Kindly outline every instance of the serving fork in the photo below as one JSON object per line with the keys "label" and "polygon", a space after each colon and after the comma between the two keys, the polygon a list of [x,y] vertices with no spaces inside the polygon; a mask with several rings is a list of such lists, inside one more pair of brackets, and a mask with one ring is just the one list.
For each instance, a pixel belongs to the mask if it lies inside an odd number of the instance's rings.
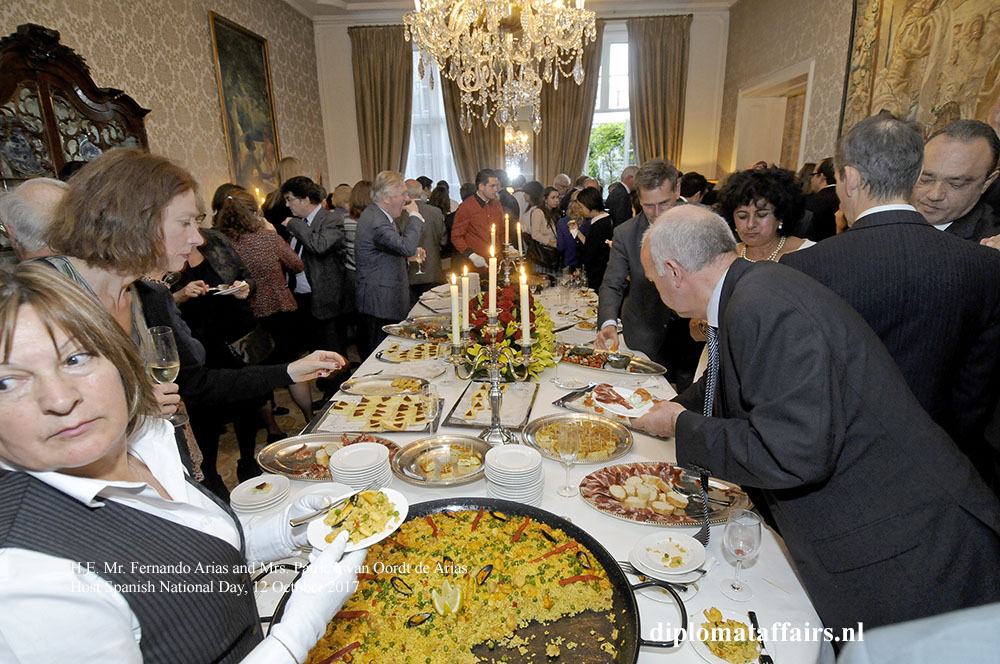
{"label": "serving fork", "polygon": [[339,499],[336,503],[332,503],[320,509],[302,516],[291,519],[289,521],[290,526],[295,527],[302,525],[318,517],[326,514],[333,509],[347,501],[356,499],[356,496],[364,491],[373,490],[379,485],[381,480],[376,480],[367,486]]}
{"label": "serving fork", "polygon": [[747,613],[756,636],[755,637],[759,642],[761,646],[761,653],[758,660],[759,664],[774,664],[772,657],[767,653],[765,644],[762,638],[756,613],[752,610]]}

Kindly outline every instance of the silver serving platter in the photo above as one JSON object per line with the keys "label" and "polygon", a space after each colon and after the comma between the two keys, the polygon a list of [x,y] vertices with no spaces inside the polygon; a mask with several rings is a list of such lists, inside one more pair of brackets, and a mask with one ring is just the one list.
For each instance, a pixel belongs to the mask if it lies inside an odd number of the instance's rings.
{"label": "silver serving platter", "polygon": [[[467,420],[461,417],[460,406],[466,405],[466,396],[468,392],[478,390],[481,385],[486,384],[486,379],[472,379],[469,383],[463,393],[452,408],[444,422],[444,426],[469,427],[481,429],[490,425],[489,421],[481,421]],[[507,409],[504,404],[509,402],[506,394],[501,404],[501,424],[510,429],[522,429],[527,423],[537,395],[539,386],[537,382],[519,382],[503,383],[515,389],[525,389],[517,386],[534,386],[527,407],[523,411],[518,419],[505,419],[502,412]],[[489,414],[489,407],[487,402],[487,408],[481,412]]]}
{"label": "silver serving platter", "polygon": [[[466,484],[479,479],[484,476],[484,462],[486,453],[491,449],[491,445],[484,440],[476,437],[460,435],[442,434],[415,441],[407,445],[391,459],[391,466],[395,475],[408,482],[423,486],[439,487]],[[444,479],[440,479],[440,467],[446,462],[450,461],[452,447],[470,448],[481,456],[481,464],[471,472]],[[429,476],[422,470],[420,464],[428,459],[433,460],[435,471]],[[455,464],[454,469],[456,473],[464,469]]]}
{"label": "silver serving platter", "polygon": [[[418,394],[430,383],[426,379],[414,376],[402,375],[366,375],[368,376],[353,377],[342,384],[340,390],[347,394],[362,396],[391,396],[399,394]],[[393,382],[400,379],[416,381],[416,385],[409,389],[403,389],[393,385]]]}
{"label": "silver serving platter", "polygon": [[264,471],[303,481],[332,481],[328,468],[325,477],[317,477],[303,475],[315,462],[315,453],[328,444],[335,444],[339,447],[357,442],[360,437],[363,442],[378,442],[389,448],[390,462],[400,451],[399,446],[392,441],[372,434],[323,432],[305,434],[289,437],[268,445],[257,453],[257,463]]}
{"label": "silver serving platter", "polygon": [[447,357],[449,351],[440,347],[445,345],[439,342],[427,341],[417,345],[426,344],[439,346],[439,351],[436,356],[417,359],[399,359],[395,357],[390,357],[385,350],[377,351],[375,356],[377,360],[388,363],[397,364],[409,362],[423,362],[438,359],[442,359]]}
{"label": "silver serving platter", "polygon": [[[450,320],[448,316],[439,315],[435,316],[425,316],[411,317],[399,323],[382,326],[382,330],[388,335],[412,340],[446,342],[450,340]],[[440,336],[427,336],[423,328],[429,325],[433,325],[440,329]]]}
{"label": "silver serving platter", "polygon": [[581,426],[598,426],[610,429],[618,438],[616,447],[609,455],[593,458],[586,458],[578,457],[575,463],[586,464],[606,463],[611,460],[616,459],[628,453],[633,446],[633,437],[630,431],[620,423],[596,415],[572,413],[547,415],[527,423],[521,434],[525,444],[536,449],[543,456],[550,459],[561,461],[561,457],[556,453],[546,448],[537,441],[536,437],[540,429],[548,425],[556,423],[577,423]]}
{"label": "silver serving platter", "polygon": [[597,350],[590,346],[564,344],[563,348],[567,354],[574,349],[583,349],[590,350],[595,355],[615,355],[629,359],[628,365],[623,368],[609,366],[606,361],[602,366],[592,366],[568,360],[564,354],[560,361],[570,365],[604,372],[639,376],[646,375],[663,375],[666,371],[665,367],[653,361],[627,353],[612,353],[608,351]]}

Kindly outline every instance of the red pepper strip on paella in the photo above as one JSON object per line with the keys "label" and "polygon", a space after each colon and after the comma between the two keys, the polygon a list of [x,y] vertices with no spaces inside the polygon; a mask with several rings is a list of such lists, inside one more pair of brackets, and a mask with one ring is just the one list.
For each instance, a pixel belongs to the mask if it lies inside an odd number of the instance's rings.
{"label": "red pepper strip on paella", "polygon": [[576,549],[579,547],[579,543],[572,539],[570,542],[554,549],[531,561],[532,563],[541,561],[545,559],[571,549]]}
{"label": "red pepper strip on paella", "polygon": [[338,611],[333,618],[338,619],[346,619],[348,620],[366,616],[370,613],[366,610],[358,610],[354,611]]}
{"label": "red pepper strip on paella", "polygon": [[558,585],[566,585],[577,582],[586,581],[600,581],[602,577],[592,574],[587,574],[583,575],[578,575],[559,580]]}
{"label": "red pepper strip on paella", "polygon": [[484,508],[480,508],[477,515],[473,521],[471,530],[474,532],[476,529],[481,519],[484,512]]}
{"label": "red pepper strip on paella", "polygon": [[517,542],[530,522],[530,517],[526,517],[523,523],[512,537],[511,542]]}
{"label": "red pepper strip on paella", "polygon": [[321,661],[320,664],[328,664],[342,658],[345,655],[351,651],[361,646],[361,642],[356,641],[327,658]]}
{"label": "red pepper strip on paella", "polygon": [[430,526],[432,530],[432,536],[436,538],[438,535],[438,529],[432,517],[428,515],[429,516],[425,516],[425,520]]}

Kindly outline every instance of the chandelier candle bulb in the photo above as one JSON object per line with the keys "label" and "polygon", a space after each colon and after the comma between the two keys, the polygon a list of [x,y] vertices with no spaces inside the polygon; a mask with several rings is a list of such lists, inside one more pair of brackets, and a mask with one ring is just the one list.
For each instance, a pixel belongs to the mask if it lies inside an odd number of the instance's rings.
{"label": "chandelier candle bulb", "polygon": [[488,302],[488,317],[497,317],[496,302],[497,274],[497,263],[494,246],[490,245],[490,255],[488,267],[489,275],[488,285],[489,289]]}
{"label": "chandelier candle bulb", "polygon": [[530,322],[530,308],[528,283],[524,267],[522,265],[521,269],[520,292],[522,335],[521,344],[523,349],[531,347]]}
{"label": "chandelier candle bulb", "polygon": [[461,342],[459,315],[459,298],[457,280],[456,274],[452,272],[451,277],[450,293],[451,297],[452,321],[452,345],[455,346]]}
{"label": "chandelier candle bulb", "polygon": [[469,282],[468,267],[467,265],[463,267],[462,286],[462,331],[466,332],[470,330],[469,313],[469,299],[470,301],[469,290],[470,287]]}
{"label": "chandelier candle bulb", "polygon": [[517,233],[518,249],[518,253],[520,257],[524,256],[523,242],[521,222],[517,222],[516,227]]}

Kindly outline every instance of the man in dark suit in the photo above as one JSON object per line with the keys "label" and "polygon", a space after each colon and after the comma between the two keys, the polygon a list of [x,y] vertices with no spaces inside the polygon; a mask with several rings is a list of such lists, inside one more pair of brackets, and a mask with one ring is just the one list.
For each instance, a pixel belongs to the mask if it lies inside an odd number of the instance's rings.
{"label": "man in dark suit", "polygon": [[[419,180],[407,179],[406,186],[410,200],[414,202],[424,222],[419,244],[426,256],[424,262],[411,261],[408,267],[411,296],[411,306],[415,304],[421,295],[435,286],[446,282],[442,267],[442,248],[446,246],[449,239],[442,210],[425,202],[424,190]],[[404,235],[410,216],[406,214],[401,216],[400,230]]]}
{"label": "man in dark suit", "polygon": [[694,341],[689,332],[689,321],[678,317],[660,302],[654,287],[647,279],[640,260],[641,238],[649,225],[649,221],[678,204],[678,171],[669,161],[655,159],[647,162],[637,172],[635,182],[642,210],[639,214],[614,230],[611,252],[599,293],[598,322],[601,327],[595,340],[595,347],[609,349],[618,347],[617,318],[621,318],[625,342],[630,349],[641,351],[666,367],[668,380],[682,390],[691,384],[703,344]]}
{"label": "man in dark suit", "polygon": [[632,200],[636,174],[639,170],[637,166],[629,165],[622,171],[620,181],[623,186],[614,188],[607,196],[606,207],[615,227],[619,226],[633,217],[635,213]]}
{"label": "man in dark suit", "polygon": [[839,140],[836,159],[837,192],[850,230],[813,247],[784,256],[781,262],[803,271],[841,296],[865,319],[889,350],[918,401],[969,457],[989,485],[1000,492],[997,480],[1000,454],[985,441],[984,432],[1000,393],[1000,253],[936,230],[907,201],[921,171],[923,144],[918,128],[888,116],[877,116],[861,121]]}
{"label": "man in dark suit", "polygon": [[997,179],[1000,159],[1000,139],[989,124],[974,120],[957,120],[936,131],[924,145],[923,170],[913,190],[911,199],[918,212],[937,228],[953,235],[976,242],[1000,235],[1000,215],[982,196]]}
{"label": "man in dark suit", "polygon": [[835,217],[840,205],[835,188],[836,184],[833,161],[832,157],[827,157],[818,164],[813,172],[811,182],[814,192],[806,197],[806,209],[812,213],[812,219],[806,237],[816,242],[836,234],[836,221]]}
{"label": "man in dark suit", "polygon": [[833,293],[799,271],[771,262],[750,263],[736,256],[735,239],[723,219],[703,206],[685,205],[664,214],[645,237],[642,260],[663,301],[681,315],[707,319],[711,328],[710,367],[694,387],[672,402],[661,402],[634,424],[662,437],[676,436],[676,461],[683,466],[700,465],[720,478],[760,489],[820,618],[829,629],[873,627],[1000,600],[1000,506],[966,458],[918,404],[881,342],[858,314]]}
{"label": "man in dark suit", "polygon": [[[372,203],[359,216],[355,244],[356,249],[357,289],[356,299],[358,312],[363,315],[359,337],[359,351],[362,357],[369,355],[386,336],[382,329],[383,325],[399,322],[406,317],[411,307],[407,265],[408,259],[424,259],[426,254],[419,244],[424,222],[414,202],[410,200],[401,174],[391,171],[381,171],[372,184]],[[409,217],[404,231],[395,222],[406,209]]]}
{"label": "man in dark suit", "polygon": [[281,188],[283,200],[294,216],[281,222],[292,238],[290,244],[305,264],[305,271],[295,277],[293,292],[300,309],[303,323],[310,329],[317,347],[345,353],[343,321],[340,316],[353,310],[353,303],[343,294],[345,283],[345,255],[346,247],[342,216],[326,210],[322,204],[325,194],[323,188],[306,176],[296,176],[286,181]]}

